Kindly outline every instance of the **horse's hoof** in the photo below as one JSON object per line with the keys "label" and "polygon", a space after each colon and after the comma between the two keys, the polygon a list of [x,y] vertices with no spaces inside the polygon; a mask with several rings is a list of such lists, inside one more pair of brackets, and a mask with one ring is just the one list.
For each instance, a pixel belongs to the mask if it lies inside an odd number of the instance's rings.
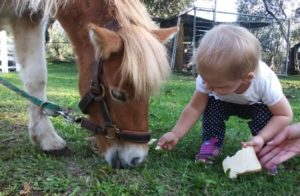
{"label": "horse's hoof", "polygon": [[57,156],[69,156],[73,153],[72,152],[68,147],[64,147],[63,149],[57,150],[47,150],[42,152],[46,154],[46,155]]}

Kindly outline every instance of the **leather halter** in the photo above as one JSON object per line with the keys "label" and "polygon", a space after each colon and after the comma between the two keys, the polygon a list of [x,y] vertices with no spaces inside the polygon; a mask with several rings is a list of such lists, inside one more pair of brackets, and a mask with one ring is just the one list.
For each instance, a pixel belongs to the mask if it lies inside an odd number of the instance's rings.
{"label": "leather halter", "polygon": [[[88,113],[87,109],[92,102],[96,102],[102,115],[104,122],[104,126],[99,126],[96,124],[85,118],[82,118],[80,122],[81,126],[93,132],[95,135],[98,134],[102,135],[111,140],[116,139],[139,143],[146,143],[150,141],[151,137],[149,131],[145,132],[140,132],[124,130],[119,129],[112,121],[110,116],[109,109],[104,99],[106,95],[104,86],[101,80],[101,76],[103,67],[104,60],[100,59],[96,64],[89,92],[85,95],[84,95],[79,103],[79,107],[84,114]],[[116,20],[114,20],[104,26],[108,29],[115,31],[121,28],[119,24]]]}

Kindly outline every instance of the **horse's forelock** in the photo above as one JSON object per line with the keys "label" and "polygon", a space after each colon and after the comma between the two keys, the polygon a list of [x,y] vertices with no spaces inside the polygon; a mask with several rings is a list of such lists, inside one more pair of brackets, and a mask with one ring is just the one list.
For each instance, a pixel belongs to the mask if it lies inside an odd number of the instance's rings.
{"label": "horse's forelock", "polygon": [[169,74],[170,70],[165,47],[155,38],[151,32],[151,30],[158,29],[158,26],[154,23],[143,4],[138,0],[123,1],[115,0],[108,0],[109,4],[114,7],[114,11],[115,17],[122,27],[120,30],[120,34],[124,42],[125,50],[122,65],[122,79],[124,80],[128,79],[132,81],[136,92],[136,96],[141,97],[149,96],[149,93],[157,92],[160,88],[161,83],[166,79]]}
{"label": "horse's forelock", "polygon": [[149,32],[142,28],[134,26],[129,29],[120,31],[120,34],[124,42],[124,48],[125,46],[123,61],[121,67],[122,79],[129,79],[133,83],[137,97],[142,97],[149,96],[150,93],[157,92],[159,91],[161,83],[166,80],[170,72],[166,51],[164,46]]}

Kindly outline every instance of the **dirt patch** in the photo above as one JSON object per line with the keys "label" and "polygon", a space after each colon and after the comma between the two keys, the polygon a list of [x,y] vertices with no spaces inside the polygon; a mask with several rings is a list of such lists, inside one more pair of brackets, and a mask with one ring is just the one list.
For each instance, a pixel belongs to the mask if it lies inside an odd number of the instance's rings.
{"label": "dirt patch", "polygon": [[78,166],[76,163],[69,161],[67,162],[68,166],[68,169],[71,174],[74,178],[81,177],[89,175],[88,174],[86,170],[86,169],[83,168]]}
{"label": "dirt patch", "polygon": [[5,124],[2,126],[2,123],[0,123],[0,127],[3,127],[4,127],[4,134],[2,138],[0,138],[1,145],[0,146],[1,147],[8,147],[11,145],[16,144],[14,143],[19,143],[23,135],[27,133],[25,130],[27,129],[25,125],[19,125],[17,124],[5,126]]}
{"label": "dirt patch", "polygon": [[5,189],[8,185],[7,183],[3,182],[0,181],[0,191],[4,191]]}
{"label": "dirt patch", "polygon": [[10,127],[12,131],[12,134],[15,135],[19,135],[24,133],[24,131],[27,131],[27,126],[23,125],[16,124],[12,125]]}

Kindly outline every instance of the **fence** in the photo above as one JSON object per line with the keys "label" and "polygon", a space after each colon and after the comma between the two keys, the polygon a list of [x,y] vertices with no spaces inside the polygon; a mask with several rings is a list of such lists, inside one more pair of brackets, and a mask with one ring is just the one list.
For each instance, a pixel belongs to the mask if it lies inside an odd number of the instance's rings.
{"label": "fence", "polygon": [[[49,36],[49,40],[47,40],[46,49],[46,56],[49,61],[74,61],[74,56],[72,47],[65,32],[63,30],[59,23],[55,22],[51,28],[49,28],[47,32]],[[8,35],[6,31],[0,31],[0,72],[5,73],[13,71],[20,71],[20,65],[16,61],[13,41],[12,37]],[[47,33],[46,36],[47,38]]]}
{"label": "fence", "polygon": [[[223,23],[237,24],[248,29],[260,40],[262,48],[262,59],[279,75],[286,75],[293,72],[299,72],[300,53],[298,56],[298,48],[300,48],[300,25],[299,21],[295,19],[283,20],[276,20],[270,17],[255,15],[240,14],[234,13],[214,11],[213,9],[195,7],[184,14],[177,17],[185,18],[180,21],[188,23],[182,25],[184,33],[182,43],[183,41],[183,48],[181,56],[183,54],[183,62],[179,62],[188,66],[195,49],[198,45],[199,41],[205,33],[215,25]],[[185,66],[179,65],[180,69],[185,69]],[[293,55],[290,54],[293,47],[294,47]],[[187,29],[192,27],[192,30]]]}
{"label": "fence", "polygon": [[0,72],[7,73],[10,71],[19,71],[20,69],[20,68],[19,64],[16,63],[15,58],[14,51],[14,47],[12,43],[8,38],[6,31],[0,31]]}
{"label": "fence", "polygon": [[[242,14],[216,11],[213,9],[195,7],[189,11],[175,18],[170,19],[170,23],[163,21],[164,26],[180,26],[182,32],[177,35],[173,45],[172,56],[171,60],[172,68],[176,69],[180,71],[185,70],[191,72],[191,66],[190,62],[194,51],[203,35],[216,24],[225,23],[231,23],[240,25],[247,28],[260,40],[262,48],[262,58],[277,74],[282,75],[300,73],[300,52],[298,52],[300,47],[300,21],[294,18],[293,19],[276,21],[272,18],[263,16]],[[67,37],[58,24],[55,24],[50,32],[50,39],[46,46],[47,52],[47,58],[50,60],[69,61],[74,59],[72,48]],[[20,67],[15,61],[13,46],[12,42],[8,38],[6,31],[0,31],[0,72],[18,71]],[[175,51],[174,47],[178,48]]]}

